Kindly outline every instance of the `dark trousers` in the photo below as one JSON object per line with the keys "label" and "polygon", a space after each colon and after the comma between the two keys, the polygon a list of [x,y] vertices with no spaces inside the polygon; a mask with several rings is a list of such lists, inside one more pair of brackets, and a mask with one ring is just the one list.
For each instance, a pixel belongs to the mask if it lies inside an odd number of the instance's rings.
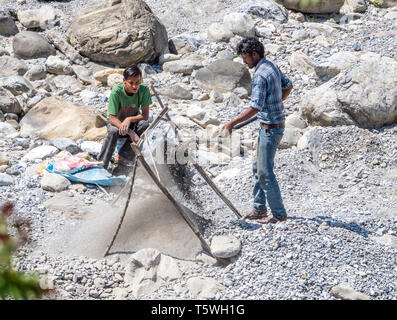
{"label": "dark trousers", "polygon": [[[116,147],[117,141],[120,138],[127,138],[127,140],[124,144],[119,153],[120,156],[124,158],[129,160],[134,161],[135,157],[135,154],[130,145],[132,141],[129,135],[119,135],[119,129],[108,122],[107,123],[107,132],[104,138],[101,150],[97,157],[97,161],[103,161],[104,165],[104,168],[108,168],[109,163]],[[150,124],[146,121],[142,120],[136,123],[131,123],[130,128],[132,130],[140,137]]]}

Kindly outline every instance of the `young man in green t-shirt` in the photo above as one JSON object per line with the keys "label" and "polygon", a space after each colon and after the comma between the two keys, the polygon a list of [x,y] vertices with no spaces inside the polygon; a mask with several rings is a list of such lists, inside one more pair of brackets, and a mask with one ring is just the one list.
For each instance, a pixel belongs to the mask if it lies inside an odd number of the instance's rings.
{"label": "young man in green t-shirt", "polygon": [[137,142],[141,134],[148,128],[149,108],[152,103],[149,87],[142,83],[142,74],[140,69],[136,65],[132,65],[124,70],[123,77],[123,82],[117,84],[113,87],[110,95],[107,116],[108,121],[107,126],[107,133],[104,139],[101,150],[97,158],[104,163],[104,168],[107,169],[115,149],[117,146],[117,155],[114,160],[122,164],[127,164],[134,159],[135,155],[130,145],[132,141]]}

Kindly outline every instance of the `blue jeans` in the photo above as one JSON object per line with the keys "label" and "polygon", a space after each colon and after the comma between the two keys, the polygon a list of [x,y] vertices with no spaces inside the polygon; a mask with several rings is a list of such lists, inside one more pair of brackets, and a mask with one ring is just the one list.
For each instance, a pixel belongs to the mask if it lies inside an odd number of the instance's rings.
{"label": "blue jeans", "polygon": [[253,171],[255,178],[255,183],[253,192],[254,198],[254,210],[259,212],[267,210],[266,205],[266,199],[273,215],[282,216],[287,216],[286,211],[284,207],[280,192],[279,186],[273,171],[275,154],[284,132],[284,128],[275,128],[264,130],[266,129],[261,128],[259,133],[257,151],[257,160],[254,164]]}

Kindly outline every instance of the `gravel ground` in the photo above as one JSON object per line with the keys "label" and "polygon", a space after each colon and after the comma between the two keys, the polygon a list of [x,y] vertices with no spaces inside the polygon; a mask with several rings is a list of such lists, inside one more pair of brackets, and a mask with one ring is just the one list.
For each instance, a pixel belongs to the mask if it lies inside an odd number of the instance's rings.
{"label": "gravel ground", "polygon": [[[197,176],[193,177],[198,193],[205,202],[208,210],[199,213],[213,221],[212,225],[206,229],[205,236],[208,241],[215,235],[233,235],[242,241],[242,250],[235,262],[225,266],[179,261],[184,272],[181,279],[163,284],[152,294],[141,299],[193,299],[185,282],[192,276],[211,277],[224,286],[215,299],[336,299],[331,290],[335,285],[346,283],[357,291],[379,300],[397,299],[397,237],[397,196],[395,191],[397,183],[397,125],[374,130],[370,130],[349,126],[315,129],[320,142],[316,148],[301,150],[294,148],[278,150],[275,162],[275,169],[289,218],[286,222],[275,225],[263,225],[240,221]],[[19,161],[27,150],[46,141],[34,141],[25,136],[1,141],[0,151],[9,154],[13,165],[7,171],[16,180],[14,185],[0,187],[0,200],[15,200],[18,216],[33,221],[29,244],[19,250],[14,261],[17,270],[52,275],[56,291],[47,298],[64,299],[132,299],[131,289],[125,279],[125,266],[117,255],[100,260],[83,257],[52,256],[38,249],[49,235],[80,223],[65,216],[53,214],[44,208],[43,202],[55,195],[41,189],[39,177],[28,175],[30,165]],[[303,28],[294,24],[276,25],[279,33],[264,41],[281,45],[281,53],[270,56],[290,78],[296,88],[285,103],[286,115],[296,111],[303,94],[320,83],[314,79],[307,79],[303,73],[292,70],[287,60],[293,51],[302,51],[317,63],[338,51],[353,50],[371,51],[397,59],[397,38],[386,34],[397,31],[393,21],[381,19],[387,10],[369,6],[360,23],[344,25],[329,47],[296,41],[290,36],[293,30]],[[191,0],[182,2],[152,0],[147,2],[167,28],[170,37],[184,34],[201,39],[209,24],[220,20],[224,14],[232,11],[241,1],[207,1],[198,9]],[[249,151],[226,165],[214,165],[207,168],[210,172],[221,173],[229,169],[238,168],[238,174],[221,181],[218,186],[243,214],[252,207],[252,163],[255,158],[255,151]],[[65,32],[74,15],[92,1],[48,2],[52,6],[62,9],[67,18],[60,27]],[[197,52],[212,61],[220,50],[233,50],[230,44],[212,44],[202,40]],[[219,104],[218,117],[225,122],[239,114],[248,100],[242,98],[242,104]],[[191,78],[177,75],[170,77],[160,73],[153,77],[157,87],[181,82],[198,90]],[[96,88],[97,96],[85,104],[105,109],[109,90]],[[100,198],[107,200],[114,198],[114,194],[107,195],[101,190],[93,188],[75,192],[83,194],[90,201]],[[17,4],[13,1],[3,1],[2,6],[16,10],[34,8],[44,3],[33,0],[26,0],[26,4]],[[257,126],[253,123],[242,130],[244,137],[257,140]],[[322,17],[307,16],[308,21],[330,19],[338,20],[338,16]],[[66,100],[82,102],[81,96],[63,95]],[[171,104],[172,100],[164,98],[165,104]],[[154,107],[154,115],[160,110]],[[395,241],[390,244],[385,238]],[[9,46],[9,40],[2,39]]]}

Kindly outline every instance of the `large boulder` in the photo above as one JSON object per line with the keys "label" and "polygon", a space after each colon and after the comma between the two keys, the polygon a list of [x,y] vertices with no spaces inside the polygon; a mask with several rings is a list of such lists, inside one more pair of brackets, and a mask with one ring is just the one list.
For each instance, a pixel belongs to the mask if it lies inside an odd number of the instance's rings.
{"label": "large boulder", "polygon": [[78,50],[80,54],[89,58],[94,61],[117,64],[123,67],[129,66],[130,64],[142,62],[152,62],[165,51],[168,46],[168,37],[166,29],[152,12],[148,5],[143,0],[113,0],[90,6],[80,12],[78,16],[74,18],[71,25],[68,30],[71,44]]}
{"label": "large boulder", "polygon": [[195,76],[195,79],[198,85],[204,89],[211,91],[214,89],[218,91],[223,93],[232,91],[238,87],[245,87],[250,95],[252,89],[251,80],[251,76],[247,68],[243,64],[236,62],[228,60],[218,60],[204,68],[198,70]]}
{"label": "large boulder", "polygon": [[96,109],[89,107],[64,101],[57,97],[49,97],[42,100],[31,109],[29,111],[20,122],[21,127],[20,132],[22,134],[36,135],[41,138],[52,140],[61,137],[69,138],[73,140],[83,139],[97,141],[102,140],[106,132],[105,120],[101,117]]}
{"label": "large boulder", "polygon": [[342,71],[336,76],[322,85],[310,91],[303,97],[300,108],[300,112],[305,119],[312,125],[328,126],[347,125],[355,125],[365,128],[378,128],[387,125],[393,124],[397,122],[397,62],[393,59],[369,52],[364,54],[347,70]]}
{"label": "large boulder", "polygon": [[54,47],[52,47],[44,37],[39,34],[35,32],[29,31],[24,31],[17,34],[13,39],[13,50],[15,56],[24,59],[33,59],[42,57],[46,58],[51,55],[55,55],[56,51]]}
{"label": "large boulder", "polygon": [[2,10],[0,10],[0,35],[2,36],[6,36],[6,37],[15,35],[19,32],[18,28],[15,23],[15,22],[11,16],[6,11]]}
{"label": "large boulder", "polygon": [[338,13],[340,9],[344,5],[345,0],[320,0],[316,1],[308,0],[277,0],[275,1],[281,4],[288,9],[306,13],[316,13],[320,14],[333,13]]}

